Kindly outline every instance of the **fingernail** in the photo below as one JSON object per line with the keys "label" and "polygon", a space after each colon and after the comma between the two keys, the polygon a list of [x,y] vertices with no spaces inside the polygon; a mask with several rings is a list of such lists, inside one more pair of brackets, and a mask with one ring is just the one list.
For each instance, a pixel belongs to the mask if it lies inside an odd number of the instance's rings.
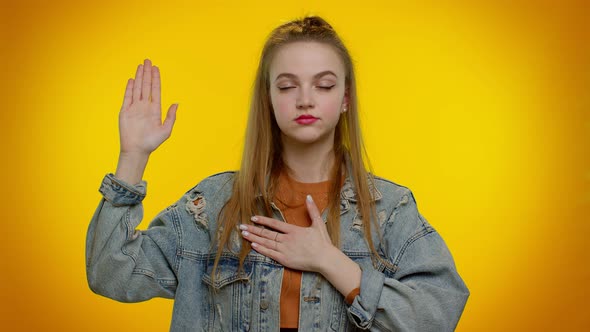
{"label": "fingernail", "polygon": [[241,230],[246,230],[247,228],[247,226],[242,224],[240,224],[239,227]]}
{"label": "fingernail", "polygon": [[313,202],[313,199],[311,195],[307,195],[307,201],[309,202]]}
{"label": "fingernail", "polygon": [[242,235],[244,236],[248,236],[250,234],[246,231],[242,231]]}
{"label": "fingernail", "polygon": [[257,222],[258,220],[258,218],[254,216],[252,218],[251,216],[251,221]]}

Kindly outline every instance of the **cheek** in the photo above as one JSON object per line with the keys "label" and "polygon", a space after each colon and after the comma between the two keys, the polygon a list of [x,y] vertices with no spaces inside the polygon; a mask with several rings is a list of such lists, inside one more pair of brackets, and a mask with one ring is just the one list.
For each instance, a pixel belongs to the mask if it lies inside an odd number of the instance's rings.
{"label": "cheek", "polygon": [[292,108],[292,104],[294,104],[288,100],[286,99],[288,98],[279,98],[276,103],[276,111],[282,113],[287,113]]}
{"label": "cheek", "polygon": [[341,101],[337,99],[332,99],[323,104],[324,114],[332,118],[337,117],[335,118],[339,117],[339,116],[341,109]]}
{"label": "cheek", "polygon": [[272,105],[275,115],[278,119],[285,116],[291,111],[292,105],[294,105],[294,102],[289,99],[288,96],[273,96],[271,99]]}

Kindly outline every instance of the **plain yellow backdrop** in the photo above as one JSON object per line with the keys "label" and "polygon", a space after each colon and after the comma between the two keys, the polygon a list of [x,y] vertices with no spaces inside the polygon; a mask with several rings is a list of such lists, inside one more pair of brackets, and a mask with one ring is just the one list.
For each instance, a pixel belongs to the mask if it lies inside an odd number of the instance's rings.
{"label": "plain yellow backdrop", "polygon": [[306,14],[320,14],[335,27],[351,51],[357,70],[361,119],[369,155],[375,173],[413,189],[420,211],[443,236],[471,293],[457,331],[578,331],[588,326],[590,267],[587,240],[590,205],[589,25],[587,3],[564,0],[558,4],[525,0],[507,5],[480,2],[334,1],[259,2],[246,4],[238,1],[119,1],[83,2],[59,0],[51,1],[2,2],[2,112],[2,226],[0,246],[0,327],[7,331],[168,331],[173,301],[161,299],[127,305],[93,294],[86,284],[84,253],[86,228],[101,198],[98,189],[103,176],[116,168],[118,153],[118,116],[127,79],[134,76],[136,66],[149,57],[161,70],[164,113],[172,103],[179,102],[177,121],[171,137],[151,156],[144,179],[149,183],[142,229],[159,212],[206,176],[238,166],[254,72],[266,36],[277,25]]}

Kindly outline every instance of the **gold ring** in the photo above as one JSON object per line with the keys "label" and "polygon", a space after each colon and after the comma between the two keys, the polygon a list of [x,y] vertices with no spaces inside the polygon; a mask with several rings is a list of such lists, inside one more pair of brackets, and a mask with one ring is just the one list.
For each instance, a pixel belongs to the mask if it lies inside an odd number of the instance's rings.
{"label": "gold ring", "polygon": [[277,231],[275,235],[274,241],[277,242],[277,238],[279,234]]}

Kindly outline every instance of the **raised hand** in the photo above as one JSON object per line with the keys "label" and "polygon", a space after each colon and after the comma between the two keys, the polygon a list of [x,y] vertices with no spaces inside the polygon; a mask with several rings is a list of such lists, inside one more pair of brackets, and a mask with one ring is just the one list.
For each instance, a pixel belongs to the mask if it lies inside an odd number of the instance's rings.
{"label": "raised hand", "polygon": [[152,65],[150,59],[145,59],[143,65],[140,64],[137,68],[135,80],[130,78],[127,83],[123,104],[119,114],[120,151],[122,155],[135,155],[148,156],[170,136],[175,121],[178,104],[172,104],[169,108],[164,122],[161,121],[161,85],[159,68]]}

